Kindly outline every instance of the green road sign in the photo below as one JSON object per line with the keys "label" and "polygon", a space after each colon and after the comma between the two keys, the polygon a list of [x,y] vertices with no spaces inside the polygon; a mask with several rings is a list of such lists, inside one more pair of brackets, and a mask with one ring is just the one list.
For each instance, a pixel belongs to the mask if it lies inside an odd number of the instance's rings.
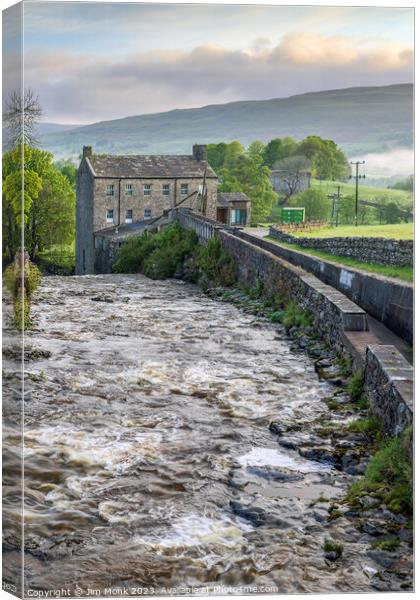
{"label": "green road sign", "polygon": [[282,208],[281,215],[281,219],[283,224],[292,223],[301,223],[305,221],[305,208],[285,207],[287,208]]}

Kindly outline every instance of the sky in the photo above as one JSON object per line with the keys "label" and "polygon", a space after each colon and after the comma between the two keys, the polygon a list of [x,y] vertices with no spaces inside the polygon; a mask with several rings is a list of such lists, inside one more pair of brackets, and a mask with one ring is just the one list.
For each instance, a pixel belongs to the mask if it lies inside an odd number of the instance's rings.
{"label": "sky", "polygon": [[[62,123],[87,123],[134,115],[243,100],[254,100],[289,96],[307,92],[367,85],[382,85],[413,82],[414,10],[409,8],[241,5],[176,5],[33,1],[24,3],[23,34],[25,87],[36,89],[44,110],[44,121]],[[20,61],[19,52],[21,41],[18,11],[12,9],[5,15],[3,42],[4,60],[3,73],[6,91],[17,86]]]}

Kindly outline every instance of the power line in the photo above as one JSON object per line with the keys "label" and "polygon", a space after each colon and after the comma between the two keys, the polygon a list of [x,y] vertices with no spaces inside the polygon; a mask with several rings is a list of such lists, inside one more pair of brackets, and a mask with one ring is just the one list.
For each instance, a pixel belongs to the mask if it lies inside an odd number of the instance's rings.
{"label": "power line", "polygon": [[354,162],[350,162],[351,165],[355,165],[356,167],[356,172],[355,176],[351,175],[350,174],[349,179],[354,178],[355,178],[356,182],[355,201],[355,226],[358,226],[358,213],[359,191],[359,179],[367,177],[364,175],[366,174],[360,175],[359,172],[359,166],[365,164],[365,161],[356,161]]}
{"label": "power line", "polygon": [[340,195],[341,187],[339,184],[337,187],[337,192],[335,193],[330,194],[326,197],[333,200],[332,208],[331,210],[330,223],[332,227],[334,223],[334,216],[335,218],[335,225],[338,226],[339,211]]}

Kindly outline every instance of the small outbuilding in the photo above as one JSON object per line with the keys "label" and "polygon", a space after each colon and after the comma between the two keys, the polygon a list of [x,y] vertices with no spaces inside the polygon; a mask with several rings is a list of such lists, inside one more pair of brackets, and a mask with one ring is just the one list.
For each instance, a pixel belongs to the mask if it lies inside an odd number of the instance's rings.
{"label": "small outbuilding", "polygon": [[217,197],[217,216],[216,218],[218,222],[234,226],[249,226],[251,218],[251,202],[248,196],[241,192],[218,192]]}

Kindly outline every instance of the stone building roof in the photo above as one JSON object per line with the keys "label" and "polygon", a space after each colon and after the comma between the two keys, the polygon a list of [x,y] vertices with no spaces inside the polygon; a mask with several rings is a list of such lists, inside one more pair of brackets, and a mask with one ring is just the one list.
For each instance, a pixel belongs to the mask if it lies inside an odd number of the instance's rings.
{"label": "stone building roof", "polygon": [[94,171],[95,177],[126,178],[172,178],[176,177],[185,178],[199,178],[203,177],[205,168],[207,164],[207,171],[206,176],[209,178],[217,178],[215,173],[206,162],[187,155],[93,155],[89,157],[89,161]]}
{"label": "stone building roof", "polygon": [[249,198],[245,193],[239,192],[218,192],[217,197],[217,205],[220,207],[229,207],[233,203],[241,202],[242,203],[246,202],[250,202]]}

